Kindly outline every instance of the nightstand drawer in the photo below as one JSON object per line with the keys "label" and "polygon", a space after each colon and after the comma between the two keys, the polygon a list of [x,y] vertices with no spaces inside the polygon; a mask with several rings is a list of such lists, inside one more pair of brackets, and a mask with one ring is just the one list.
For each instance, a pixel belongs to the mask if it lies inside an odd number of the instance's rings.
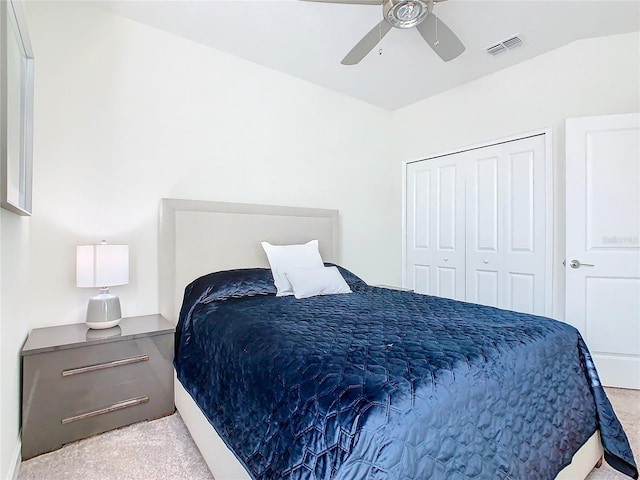
{"label": "nightstand drawer", "polygon": [[[53,352],[24,358],[23,368],[25,381],[24,389],[27,395],[25,404],[26,412],[25,423],[29,420],[30,412],[47,407],[47,414],[62,418],[130,398],[151,393],[157,393],[158,387],[170,390],[171,358],[164,358],[172,344],[172,335],[160,335],[156,336]],[[165,378],[157,378],[161,374]]]}
{"label": "nightstand drawer", "polygon": [[173,331],[165,333],[114,339],[106,343],[91,344],[83,343],[77,347],[49,350],[23,356],[22,455],[24,459],[59,448],[66,443],[139,421],[156,418],[170,414],[174,411],[173,396]]}
{"label": "nightstand drawer", "polygon": [[[59,414],[63,420],[70,416],[74,416],[101,405],[110,405],[130,398],[148,395],[156,390],[159,380],[148,375],[150,368],[157,371],[159,361],[157,352],[149,355],[145,354],[120,358],[114,361],[90,364],[86,366],[62,371],[62,379],[56,378],[51,380],[51,386],[60,404]],[[46,380],[40,387],[47,389]]]}

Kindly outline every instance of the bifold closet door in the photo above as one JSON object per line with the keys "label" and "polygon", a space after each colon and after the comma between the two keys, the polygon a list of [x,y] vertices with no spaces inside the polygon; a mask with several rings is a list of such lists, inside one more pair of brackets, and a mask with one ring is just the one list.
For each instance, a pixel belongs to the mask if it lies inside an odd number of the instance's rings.
{"label": "bifold closet door", "polygon": [[544,135],[532,137],[465,152],[463,162],[468,165],[466,183],[466,300],[472,302],[528,313],[545,314],[546,231],[545,148]]}
{"label": "bifold closet door", "polygon": [[547,190],[546,179],[545,134],[530,137],[407,164],[406,168],[405,239],[405,273],[404,286],[421,293],[429,294],[541,315],[548,314],[546,277],[547,267]]}
{"label": "bifold closet door", "polygon": [[457,159],[448,156],[443,158],[417,162],[407,165],[406,186],[406,274],[405,285],[418,293],[427,294],[461,300],[465,300],[465,233],[464,216],[465,200],[464,165],[460,164]]}

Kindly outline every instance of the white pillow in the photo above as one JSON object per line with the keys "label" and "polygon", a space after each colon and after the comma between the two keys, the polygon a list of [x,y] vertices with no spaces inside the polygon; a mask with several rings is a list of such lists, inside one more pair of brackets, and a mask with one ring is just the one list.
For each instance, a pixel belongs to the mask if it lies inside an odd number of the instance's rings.
{"label": "white pillow", "polygon": [[318,295],[326,295],[348,293],[353,293],[335,265],[334,267],[300,268],[294,268],[284,272],[291,285],[296,299],[306,298]]}
{"label": "white pillow", "polygon": [[285,274],[285,272],[295,268],[302,268],[323,267],[323,262],[318,250],[318,240],[314,240],[301,245],[273,245],[267,242],[260,242],[268,258],[277,291],[276,296],[280,296],[293,295],[293,290],[291,285]]}

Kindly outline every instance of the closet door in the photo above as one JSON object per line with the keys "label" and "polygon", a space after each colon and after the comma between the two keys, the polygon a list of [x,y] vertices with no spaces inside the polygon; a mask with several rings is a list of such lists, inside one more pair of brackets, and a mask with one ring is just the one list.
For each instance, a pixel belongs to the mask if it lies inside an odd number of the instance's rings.
{"label": "closet door", "polygon": [[406,186],[406,257],[405,286],[419,293],[434,295],[461,300],[465,300],[465,229],[464,218],[465,198],[464,167],[455,157],[448,156],[443,158],[417,162],[407,165]]}
{"label": "closet door", "polygon": [[546,248],[548,243],[547,218],[548,210],[546,167],[545,134],[525,138],[407,164],[405,218],[406,229],[404,286],[417,292],[446,297],[539,315],[548,315],[550,305],[547,282],[549,265]]}
{"label": "closet door", "polygon": [[545,147],[544,134],[467,152],[465,161],[471,167],[467,170],[466,195],[466,301],[529,313],[545,315],[546,232]]}

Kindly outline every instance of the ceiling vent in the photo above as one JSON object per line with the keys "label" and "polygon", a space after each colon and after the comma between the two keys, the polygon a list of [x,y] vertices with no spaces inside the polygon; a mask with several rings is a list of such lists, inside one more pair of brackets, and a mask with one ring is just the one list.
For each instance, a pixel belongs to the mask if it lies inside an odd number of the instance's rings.
{"label": "ceiling vent", "polygon": [[485,49],[488,53],[492,55],[496,55],[505,51],[508,49],[512,49],[522,45],[523,41],[517,34],[488,47]]}
{"label": "ceiling vent", "polygon": [[499,43],[486,48],[487,52],[493,55],[496,55],[505,51],[506,51],[506,47],[503,44]]}

